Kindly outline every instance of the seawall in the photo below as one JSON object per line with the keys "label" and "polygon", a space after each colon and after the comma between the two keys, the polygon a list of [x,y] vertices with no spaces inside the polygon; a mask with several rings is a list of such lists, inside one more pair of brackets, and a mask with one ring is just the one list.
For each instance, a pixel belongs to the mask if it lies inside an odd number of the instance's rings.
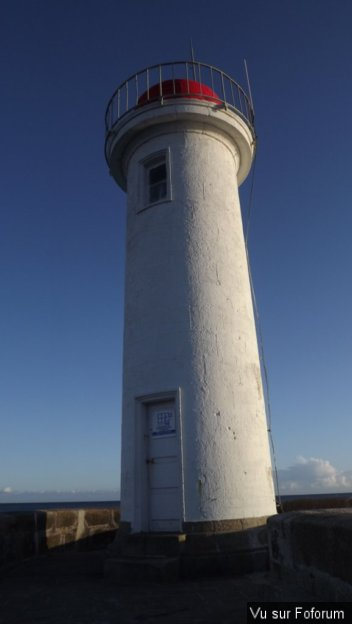
{"label": "seawall", "polygon": [[30,512],[18,512],[0,513],[0,569],[3,569],[24,559],[60,550],[91,550],[99,548],[105,548],[114,538],[119,525],[119,510],[115,508],[97,509],[92,508],[86,509],[76,509],[41,510]]}
{"label": "seawall", "polygon": [[[319,499],[302,499],[290,502],[283,511],[269,519],[267,528],[271,571],[274,577],[290,582],[307,590],[319,598],[334,601],[352,601],[352,576],[350,562],[352,555],[352,521],[351,496]],[[44,510],[0,513],[0,573],[25,559],[47,554],[54,554],[66,551],[81,553],[105,548],[113,542],[119,528],[119,508],[93,508]],[[241,573],[237,565],[230,565],[229,574]],[[207,572],[217,575],[216,564]],[[203,544],[199,543],[200,555]]]}
{"label": "seawall", "polygon": [[268,536],[271,570],[274,575],[282,580],[287,581],[305,589],[325,601],[336,602],[350,602],[352,598],[352,510],[344,507],[339,509],[325,509],[287,512],[270,518],[268,522]]}

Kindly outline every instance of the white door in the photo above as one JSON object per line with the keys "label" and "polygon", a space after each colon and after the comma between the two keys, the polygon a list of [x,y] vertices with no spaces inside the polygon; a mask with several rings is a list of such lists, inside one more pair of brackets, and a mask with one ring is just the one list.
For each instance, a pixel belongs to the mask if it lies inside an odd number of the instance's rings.
{"label": "white door", "polygon": [[176,418],[175,405],[173,401],[148,405],[148,447],[147,456],[149,512],[149,531],[179,531],[181,527],[181,514],[179,472],[178,434]]}

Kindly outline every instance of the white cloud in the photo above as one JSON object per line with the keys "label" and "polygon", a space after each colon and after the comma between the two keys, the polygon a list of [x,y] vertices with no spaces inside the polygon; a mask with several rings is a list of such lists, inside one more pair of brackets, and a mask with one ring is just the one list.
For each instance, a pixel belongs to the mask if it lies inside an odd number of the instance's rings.
{"label": "white cloud", "polygon": [[14,491],[13,490],[10,486],[8,486],[4,487],[1,491],[2,492],[5,494],[10,494]]}
{"label": "white cloud", "polygon": [[340,472],[327,460],[313,457],[307,458],[299,456],[294,464],[286,469],[282,469],[278,471],[280,491],[288,494],[321,493],[352,491],[352,474],[348,472]]}

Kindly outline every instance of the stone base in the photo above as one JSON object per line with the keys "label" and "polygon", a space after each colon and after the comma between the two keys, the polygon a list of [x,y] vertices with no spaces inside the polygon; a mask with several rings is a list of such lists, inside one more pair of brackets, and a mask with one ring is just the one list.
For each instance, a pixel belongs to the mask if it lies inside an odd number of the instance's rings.
{"label": "stone base", "polygon": [[268,570],[269,564],[266,524],[236,531],[208,533],[209,532],[172,534],[160,533],[148,533],[130,534],[123,532],[119,532],[115,541],[110,547],[105,567],[105,577],[123,583],[129,583],[143,580],[156,581],[170,581],[182,578],[195,578],[200,576],[223,575],[238,575]]}

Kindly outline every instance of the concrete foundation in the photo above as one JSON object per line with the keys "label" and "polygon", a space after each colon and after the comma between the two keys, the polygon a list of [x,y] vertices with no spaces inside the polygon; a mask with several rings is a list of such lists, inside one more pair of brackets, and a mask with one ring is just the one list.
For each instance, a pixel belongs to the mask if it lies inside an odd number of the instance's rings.
{"label": "concrete foundation", "polygon": [[265,523],[245,528],[238,523],[237,530],[222,532],[213,530],[200,532],[174,534],[160,533],[142,533],[130,534],[119,532],[116,539],[109,549],[109,555],[105,564],[105,576],[118,582],[128,584],[137,580],[162,581],[176,580],[182,578],[195,578],[203,576],[226,575],[236,575],[267,570],[269,566],[266,525]]}

